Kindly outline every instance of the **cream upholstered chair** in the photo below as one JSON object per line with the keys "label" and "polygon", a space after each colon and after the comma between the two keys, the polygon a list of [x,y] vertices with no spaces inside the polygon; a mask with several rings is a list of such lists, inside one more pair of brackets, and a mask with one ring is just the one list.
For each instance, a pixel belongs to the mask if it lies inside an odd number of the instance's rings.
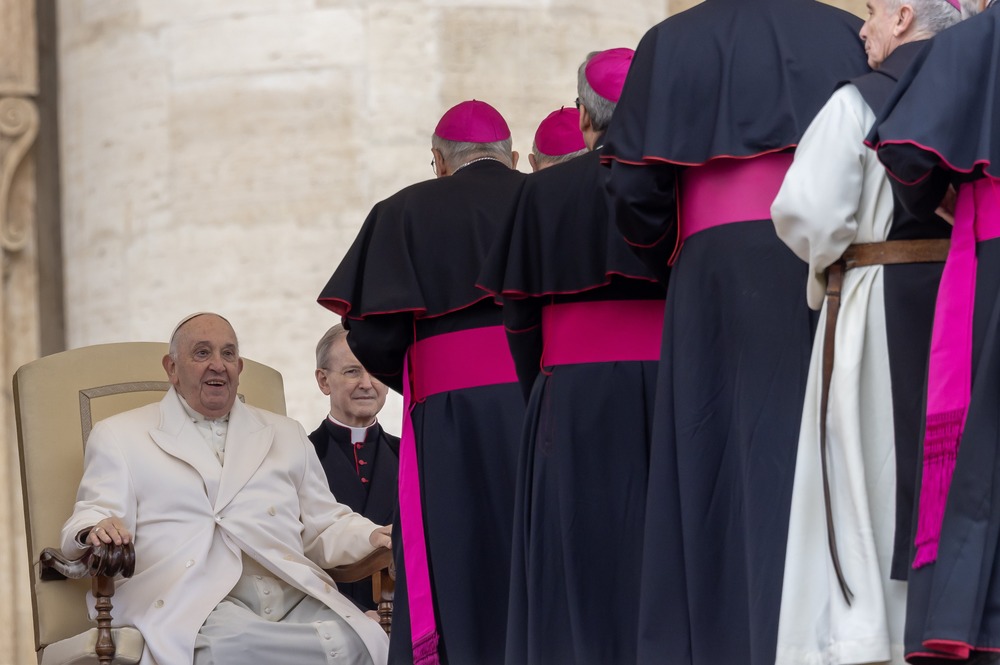
{"label": "cream upholstered chair", "polygon": [[[89,621],[84,597],[91,586],[100,602],[105,595],[113,602],[114,576],[123,574],[129,577],[134,560],[119,548],[97,548],[85,554],[81,564],[61,565],[55,551],[46,548],[58,545],[62,525],[71,513],[82,472],[84,445],[94,422],[111,415],[160,400],[169,386],[161,361],[168,348],[166,343],[135,342],[97,345],[48,356],[22,366],[15,374],[13,384],[28,552],[32,565],[30,586],[33,609],[36,653],[42,665],[98,663],[137,663],[143,650],[143,638],[134,627],[109,628],[113,607],[98,629]],[[246,358],[238,392],[246,403],[278,413],[286,413],[281,374],[273,369]],[[333,574],[336,581],[356,581],[388,566],[392,555],[382,550],[347,571]],[[384,570],[374,586],[390,603],[385,609],[383,625],[388,629],[391,610],[392,582]]]}

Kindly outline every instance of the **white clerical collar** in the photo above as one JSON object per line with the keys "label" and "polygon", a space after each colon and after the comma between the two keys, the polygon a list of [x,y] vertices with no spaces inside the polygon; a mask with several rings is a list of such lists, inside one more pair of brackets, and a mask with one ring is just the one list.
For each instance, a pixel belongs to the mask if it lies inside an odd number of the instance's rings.
{"label": "white clerical collar", "polygon": [[330,413],[327,418],[333,423],[339,426],[351,430],[351,443],[364,442],[366,439],[368,429],[377,423],[377,418],[373,418],[371,423],[367,426],[359,427],[353,427],[345,424],[338,420]]}
{"label": "white clerical collar", "polygon": [[230,414],[228,413],[221,417],[213,419],[209,418],[192,408],[183,397],[177,392],[177,396],[183,408],[190,418],[196,423],[209,423],[213,424],[228,423]]}
{"label": "white clerical collar", "polygon": [[229,414],[215,419],[208,418],[191,407],[178,392],[177,396],[184,410],[194,424],[196,428],[217,458],[220,464],[224,464],[228,428]]}

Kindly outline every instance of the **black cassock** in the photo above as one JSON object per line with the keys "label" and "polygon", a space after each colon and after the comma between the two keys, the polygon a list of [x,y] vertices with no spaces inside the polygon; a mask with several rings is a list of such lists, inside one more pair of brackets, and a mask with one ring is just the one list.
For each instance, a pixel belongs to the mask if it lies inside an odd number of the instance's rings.
{"label": "black cassock", "polygon": [[[698,225],[712,212],[711,224],[686,238],[677,250],[669,281],[651,449],[639,623],[638,662],[719,665],[762,665],[774,663],[787,529],[798,436],[814,326],[805,298],[806,266],[776,237],[767,204],[740,211],[725,224],[713,208],[740,208],[744,193],[725,195],[736,180],[716,174],[721,166],[739,173],[770,173],[766,201],[777,192],[774,167],[792,149],[838,82],[868,71],[858,32],[862,22],[846,12],[809,0],[707,0],[656,25],[641,39],[608,133],[602,157],[612,165],[609,183],[617,224],[631,244],[651,256],[673,249],[686,224]],[[680,217],[690,182],[708,172],[721,192],[696,214]]]}
{"label": "black cassock", "polygon": [[[518,469],[507,649],[507,663],[568,664],[629,663],[635,660],[639,575],[649,449],[664,288],[630,249],[610,220],[604,186],[607,170],[600,165],[600,152],[592,152],[528,176],[516,216],[498,238],[480,277],[480,286],[505,297],[504,319],[519,378],[529,401]],[[635,324],[619,306],[627,303],[652,310],[651,359],[630,361],[634,350],[615,338]],[[568,305],[586,322],[568,339],[560,339],[550,317]],[[576,341],[588,347],[570,362],[548,361]],[[596,345],[607,359],[599,362],[586,356]]]}
{"label": "black cassock", "polygon": [[[502,334],[502,309],[495,299],[474,285],[498,229],[513,215],[524,176],[492,159],[469,164],[452,175],[410,186],[374,207],[357,238],[318,299],[320,303],[345,317],[350,347],[366,369],[397,391],[403,392],[403,369],[408,350],[417,343],[472,331],[496,329]],[[516,455],[524,413],[524,401],[511,368],[508,381],[415,396],[411,411],[434,607],[444,660],[453,663],[502,663],[505,638]],[[411,635],[403,550],[413,541],[394,527],[397,582],[389,662],[410,662]],[[429,374],[445,372],[444,364],[458,365],[463,375],[474,378],[496,356],[510,357],[505,343],[479,358],[462,357],[459,349],[413,371],[410,380],[415,386]]]}
{"label": "black cassock", "polygon": [[[1000,444],[1000,237],[980,238],[977,229],[974,309],[972,318],[971,397],[946,500],[935,561],[909,571],[905,643],[909,663],[987,662],[989,656],[978,651],[1000,652]],[[1000,217],[1000,134],[997,123],[1000,112],[1000,7],[993,7],[954,26],[933,38],[900,80],[866,142],[877,147],[879,159],[899,182],[893,182],[895,192],[909,211],[930,222],[948,186],[976,192],[975,218],[977,227],[982,219]],[[963,334],[957,321],[946,321],[949,338]],[[952,249],[959,232],[957,214]]]}
{"label": "black cassock", "polygon": [[[383,430],[378,422],[367,428],[365,441],[359,446],[351,442],[351,429],[334,423],[327,418],[309,437],[315,448],[326,475],[330,487],[338,501],[380,525],[392,524],[396,508],[397,498],[399,439]],[[339,584],[338,589],[364,610],[377,609],[372,594],[371,579],[358,582]]]}

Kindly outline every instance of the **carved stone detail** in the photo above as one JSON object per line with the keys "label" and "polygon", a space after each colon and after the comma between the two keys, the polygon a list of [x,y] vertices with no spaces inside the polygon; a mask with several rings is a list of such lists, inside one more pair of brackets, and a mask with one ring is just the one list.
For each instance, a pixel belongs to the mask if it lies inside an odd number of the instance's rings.
{"label": "carved stone detail", "polygon": [[11,186],[18,167],[33,144],[37,135],[39,126],[39,116],[37,108],[34,103],[22,98],[9,97],[0,99],[0,246],[4,251],[13,253],[21,251],[29,240],[31,228],[28,219],[17,219],[8,212]]}

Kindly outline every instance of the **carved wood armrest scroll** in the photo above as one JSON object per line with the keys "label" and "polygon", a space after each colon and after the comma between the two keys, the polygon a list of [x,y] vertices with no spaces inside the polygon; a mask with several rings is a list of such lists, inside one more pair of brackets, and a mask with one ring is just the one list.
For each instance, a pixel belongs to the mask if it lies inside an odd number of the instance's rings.
{"label": "carved wood armrest scroll", "polygon": [[99,663],[111,665],[115,654],[115,646],[111,635],[112,601],[115,585],[114,580],[117,575],[128,578],[133,575],[135,568],[135,555],[134,546],[130,543],[123,545],[105,544],[89,547],[76,559],[67,559],[60,551],[53,548],[45,548],[40,556],[40,576],[42,580],[80,579],[88,576],[92,578],[92,592],[96,600],[98,638],[96,647]]}

